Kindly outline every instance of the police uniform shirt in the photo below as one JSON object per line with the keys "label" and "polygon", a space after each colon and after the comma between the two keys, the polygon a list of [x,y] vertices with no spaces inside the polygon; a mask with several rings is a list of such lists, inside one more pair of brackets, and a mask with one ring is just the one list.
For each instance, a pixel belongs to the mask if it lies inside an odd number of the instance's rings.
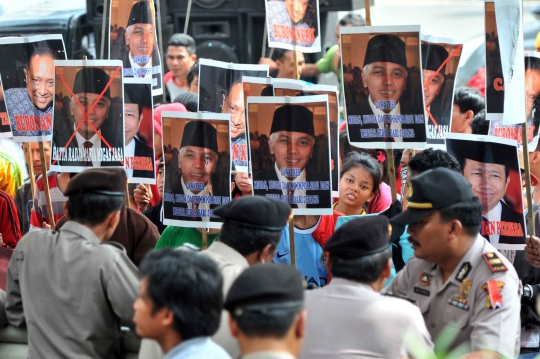
{"label": "police uniform shirt", "polygon": [[368,285],[341,278],[333,278],[331,282],[323,288],[306,292],[305,307],[308,313],[306,325],[306,336],[300,354],[299,359],[328,358],[388,358],[411,357],[411,352],[410,348],[422,346],[429,353],[433,354],[433,346],[419,309],[407,300],[382,295],[376,292]]}
{"label": "police uniform shirt", "polygon": [[247,354],[243,356],[242,355],[242,359],[294,359],[296,358],[292,355],[288,353],[279,351],[261,351],[259,352],[255,352]]}
{"label": "police uniform shirt", "polygon": [[79,223],[68,221],[60,232],[49,230],[37,230],[29,233],[21,239],[14,252],[8,268],[6,312],[10,324],[19,327],[26,325],[28,332],[29,358],[120,358],[120,324],[132,327],[133,303],[138,295],[139,282],[141,278],[140,272],[121,249],[109,244],[100,244],[95,234],[87,227]]}
{"label": "police uniform shirt", "polygon": [[497,352],[505,357],[516,358],[519,352],[520,324],[520,282],[515,270],[508,260],[501,255],[495,248],[482,237],[478,235],[469,249],[446,282],[443,283],[443,272],[437,265],[413,257],[404,268],[384,291],[413,298],[417,301],[432,339],[436,342],[447,324],[457,329],[457,335],[449,347],[450,351],[462,344],[468,345],[470,351],[491,350]]}

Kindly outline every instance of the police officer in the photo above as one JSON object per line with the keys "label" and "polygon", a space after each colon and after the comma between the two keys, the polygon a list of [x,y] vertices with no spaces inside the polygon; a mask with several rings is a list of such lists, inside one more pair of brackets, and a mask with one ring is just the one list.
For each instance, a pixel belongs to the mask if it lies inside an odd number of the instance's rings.
{"label": "police officer", "polygon": [[444,168],[437,168],[423,173],[412,179],[409,191],[407,210],[392,219],[396,224],[409,225],[408,231],[415,256],[395,278],[385,290],[396,295],[405,295],[417,301],[432,338],[436,342],[447,325],[456,329],[455,338],[450,342],[449,350],[464,345],[470,354],[463,358],[517,357],[519,349],[520,323],[520,285],[518,277],[511,263],[479,234],[482,217],[482,204],[474,195],[470,185],[465,178],[458,173]]}
{"label": "police officer", "polygon": [[124,192],[127,178],[124,169],[96,169],[87,170],[74,177],[69,183],[64,194],[70,198],[64,205],[65,213],[69,212],[70,219],[60,231],[38,230],[30,232],[21,239],[14,252],[8,268],[6,312],[9,323],[17,327],[27,326],[29,342],[29,358],[73,358],[77,357],[116,358],[120,356],[120,323],[132,326],[133,311],[132,304],[137,297],[140,273],[127,256],[124,249],[120,246],[103,243],[109,239],[118,225],[121,209],[124,205]]}
{"label": "police officer", "polygon": [[304,297],[303,275],[293,267],[285,264],[257,264],[243,271],[234,282],[226,298],[224,307],[230,314],[229,324],[231,333],[237,340],[242,353],[242,359],[293,359],[298,357],[305,333],[306,311],[303,307]]}
{"label": "police officer", "polygon": [[380,291],[391,274],[391,253],[389,248],[390,224],[387,216],[369,216],[355,219],[345,224],[335,232],[326,244],[325,249],[329,254],[327,265],[332,275],[332,281],[322,289],[306,292],[306,307],[308,314],[306,338],[299,358],[344,358],[359,355],[382,358],[415,357],[411,348],[433,354],[433,346],[419,309],[408,300],[380,295]]}

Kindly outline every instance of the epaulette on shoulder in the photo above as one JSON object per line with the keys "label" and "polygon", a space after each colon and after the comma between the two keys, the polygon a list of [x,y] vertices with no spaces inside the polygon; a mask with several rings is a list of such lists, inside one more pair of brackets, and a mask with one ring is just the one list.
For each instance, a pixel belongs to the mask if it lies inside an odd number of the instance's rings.
{"label": "epaulette on shoulder", "polygon": [[127,252],[124,246],[121,244],[117,242],[111,241],[107,241],[105,242],[101,242],[100,245],[106,245],[111,246],[111,247],[121,251],[122,252],[127,255]]}
{"label": "epaulette on shoulder", "polygon": [[483,257],[488,266],[493,273],[500,272],[504,272],[508,271],[508,268],[504,263],[497,252],[489,252],[481,254]]}
{"label": "epaulette on shoulder", "polygon": [[397,295],[390,292],[383,294],[384,296],[396,298],[402,299],[407,301],[415,305],[415,306],[419,306],[418,305],[417,301],[411,298],[401,295]]}

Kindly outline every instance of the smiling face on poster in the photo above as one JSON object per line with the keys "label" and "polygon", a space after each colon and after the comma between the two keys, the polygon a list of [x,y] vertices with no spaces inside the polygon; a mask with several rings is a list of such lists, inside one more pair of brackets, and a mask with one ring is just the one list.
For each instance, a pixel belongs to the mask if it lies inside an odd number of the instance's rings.
{"label": "smiling face on poster", "polygon": [[341,29],[341,44],[345,98],[349,140],[354,145],[367,148],[393,148],[397,149],[416,148],[424,148],[426,140],[426,124],[424,114],[423,84],[421,72],[419,26],[391,26],[386,27],[354,27]]}
{"label": "smiling face on poster", "polygon": [[54,109],[53,103],[55,78],[54,63],[55,59],[65,59],[65,52],[63,40],[61,35],[41,35],[22,38],[6,38],[0,39],[0,48],[3,54],[3,60],[0,67],[5,104],[14,140],[20,142],[50,141],[52,133],[52,120]]}
{"label": "smiling face on poster", "polygon": [[173,157],[165,169],[164,200],[164,224],[178,226],[200,228],[220,228],[222,219],[212,213],[215,208],[230,201],[231,188],[229,128],[229,116],[220,114],[185,113],[163,112],[163,146],[172,148]]}
{"label": "smiling face on poster", "polygon": [[124,167],[124,129],[123,100],[123,85],[121,73],[122,65],[120,61],[74,61],[55,61],[56,74],[55,83],[55,96],[62,99],[66,106],[63,111],[54,113],[54,121],[51,162],[51,170],[66,172],[79,172],[89,167]]}
{"label": "smiling face on poster", "polygon": [[331,214],[331,174],[329,157],[330,151],[328,116],[328,95],[322,95],[290,98],[286,97],[248,97],[248,120],[250,130],[259,134],[261,151],[268,152],[268,156],[261,158],[261,170],[253,174],[253,188],[254,194],[278,199],[290,204],[295,214],[305,215],[314,214]]}
{"label": "smiling face on poster", "polygon": [[471,184],[474,195],[480,199],[483,208],[482,212],[483,218],[481,230],[481,234],[497,248],[502,249],[508,249],[523,250],[525,243],[525,224],[523,212],[522,185],[516,141],[487,136],[454,134],[449,134],[446,141],[448,152],[455,156],[460,164],[462,174]]}

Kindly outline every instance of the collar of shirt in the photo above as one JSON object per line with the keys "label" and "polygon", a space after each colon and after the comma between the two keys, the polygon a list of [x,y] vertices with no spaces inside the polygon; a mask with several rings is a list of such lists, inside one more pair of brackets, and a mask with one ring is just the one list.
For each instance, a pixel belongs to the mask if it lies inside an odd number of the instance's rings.
{"label": "collar of shirt", "polygon": [[[209,189],[207,185],[205,185],[204,190],[199,192],[198,194],[194,194],[191,190],[187,189],[187,188],[184,181],[183,176],[181,178],[181,182],[184,193],[186,196],[187,206],[190,210],[191,209],[193,204],[189,202],[189,198],[191,198],[187,196],[209,196]],[[208,211],[210,208],[210,203],[199,203],[199,205],[198,209],[204,209]],[[203,221],[209,221],[211,217],[201,217]]]}
{"label": "collar of shirt", "polygon": [[[76,137],[77,143],[79,148],[84,148],[84,142],[89,141],[93,144],[93,148],[100,148],[101,146],[101,139],[98,135],[97,133],[89,139],[88,140],[81,136],[77,130],[76,133]],[[76,126],[74,124],[74,131],[76,130]]]}
{"label": "collar of shirt", "polygon": [[205,251],[217,254],[227,259],[231,263],[245,268],[249,267],[249,264],[244,256],[243,256],[238,252],[229,246],[219,241],[216,241],[211,244],[211,246]]}
{"label": "collar of shirt", "polygon": [[242,359],[294,359],[296,358],[289,353],[281,351],[258,351],[260,352],[255,352],[248,354],[242,356]]}
{"label": "collar of shirt", "polygon": [[79,223],[71,221],[68,221],[62,226],[61,231],[67,231],[71,232],[80,236],[86,240],[93,243],[99,244],[100,242],[99,240],[93,231],[89,228]]}
{"label": "collar of shirt", "polygon": [[[373,114],[377,116],[377,120],[381,115],[399,115],[401,114],[400,109],[400,104],[401,103],[397,102],[397,106],[391,111],[388,113],[385,112],[380,109],[376,108],[376,107],[372,101],[370,96],[368,96],[368,101],[371,108],[373,112]],[[400,130],[401,128],[401,123],[398,123],[392,122],[390,126],[390,129],[395,129]],[[384,123],[380,122],[377,122],[379,129],[384,129]],[[393,139],[397,142],[402,142],[402,138],[400,137],[396,137]]]}
{"label": "collar of shirt", "polygon": [[[164,359],[179,358],[187,357],[189,355],[194,355],[199,352],[201,354],[205,354],[207,347],[211,346],[212,342],[209,337],[199,337],[183,341],[172,349],[165,355]],[[202,356],[205,357],[205,355]]]}
{"label": "collar of shirt", "polygon": [[[502,209],[502,205],[500,201],[499,201],[497,205],[491,210],[482,217],[486,218],[489,222],[496,222],[501,221]],[[489,235],[490,243],[494,244],[499,243],[499,239],[500,235],[497,233],[495,234]]]}
{"label": "collar of shirt", "polygon": [[[285,183],[290,182],[305,182],[306,180],[306,172],[304,168],[298,177],[291,181],[286,178],[286,177],[282,175],[277,165],[277,162],[275,162],[275,169],[279,182],[280,180],[280,185],[285,182]],[[306,190],[304,189],[296,189],[294,192],[294,196],[306,196]],[[298,208],[306,208],[306,204],[304,203],[299,203],[297,204]],[[282,194],[286,196],[287,196],[287,191],[286,189],[282,189]]]}

